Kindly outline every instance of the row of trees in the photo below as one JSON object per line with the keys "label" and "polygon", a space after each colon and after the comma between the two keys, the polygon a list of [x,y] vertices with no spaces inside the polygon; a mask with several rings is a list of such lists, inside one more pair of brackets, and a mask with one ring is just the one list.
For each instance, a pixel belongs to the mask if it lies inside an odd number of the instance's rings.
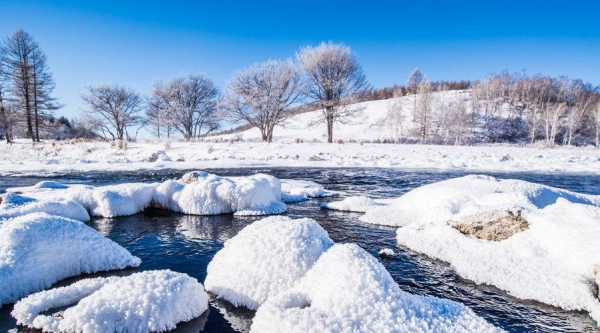
{"label": "row of trees", "polygon": [[1,131],[7,142],[11,142],[11,137],[16,133],[31,139],[35,142],[40,140],[40,128],[46,123],[54,123],[52,112],[61,107],[51,95],[55,84],[46,62],[46,57],[39,46],[28,33],[21,29],[17,29],[7,38],[0,43],[0,121]]}
{"label": "row of trees", "polygon": [[[159,138],[177,132],[187,139],[203,137],[219,128],[220,119],[227,119],[233,122],[244,122],[260,129],[263,141],[272,142],[274,127],[283,123],[303,103],[310,103],[323,111],[320,119],[327,127],[328,142],[333,142],[333,125],[338,122],[343,123],[351,121],[362,109],[353,105],[363,100],[371,88],[356,58],[347,46],[330,42],[314,47],[304,47],[297,52],[295,61],[285,61],[271,60],[253,65],[246,69],[236,72],[229,81],[223,97],[211,79],[198,75],[181,76],[166,82],[158,82],[152,86],[152,96],[145,99],[135,92],[119,85],[108,85],[90,86],[82,97],[88,108],[85,120],[96,130],[115,139],[123,140],[131,137],[128,131],[131,127],[148,125],[151,131]],[[143,117],[142,110],[146,111]]]}

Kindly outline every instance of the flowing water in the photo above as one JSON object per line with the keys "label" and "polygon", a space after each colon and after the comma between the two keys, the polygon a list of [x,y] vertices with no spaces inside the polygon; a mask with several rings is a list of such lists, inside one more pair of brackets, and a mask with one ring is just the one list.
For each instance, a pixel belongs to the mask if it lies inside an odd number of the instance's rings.
{"label": "flowing water", "polygon": [[[479,285],[458,276],[447,263],[432,259],[395,244],[395,228],[370,225],[359,222],[360,214],[319,209],[322,200],[338,200],[346,196],[365,195],[375,198],[397,197],[416,187],[446,179],[461,176],[467,173],[430,171],[407,171],[387,169],[318,169],[274,168],[269,169],[219,169],[211,172],[226,176],[241,176],[260,172],[273,175],[281,179],[294,179],[311,180],[321,184],[327,189],[341,191],[341,197],[332,199],[314,199],[301,203],[289,204],[287,215],[293,218],[306,217],[314,219],[324,227],[335,242],[354,242],[375,256],[381,248],[392,248],[396,253],[394,259],[381,261],[402,289],[413,294],[428,295],[449,299],[463,303],[490,322],[511,332],[600,332],[595,322],[584,312],[567,311],[536,302],[517,299],[492,286]],[[127,217],[93,219],[89,225],[142,259],[140,268],[90,275],[91,276],[126,275],[137,271],[155,269],[168,269],[186,273],[203,282],[206,276],[206,267],[216,252],[222,248],[224,241],[235,236],[243,227],[262,217],[238,217],[231,214],[215,216],[189,216],[156,209],[148,209],[142,213]],[[185,171],[142,171],[132,173],[99,172],[41,176],[37,175],[17,175],[0,178],[0,194],[7,187],[30,185],[42,180],[54,180],[66,183],[80,183],[100,185],[128,182],[154,182],[180,177]],[[254,312],[234,307],[226,302],[212,299],[209,311],[199,318],[180,325],[172,332],[248,332]],[[487,173],[500,178],[516,178],[590,194],[600,194],[600,176],[593,175],[506,173]],[[0,309],[0,333],[15,328],[20,332],[36,332],[16,325],[10,314],[13,305],[6,305]],[[67,285],[88,275],[60,281],[56,286]]]}

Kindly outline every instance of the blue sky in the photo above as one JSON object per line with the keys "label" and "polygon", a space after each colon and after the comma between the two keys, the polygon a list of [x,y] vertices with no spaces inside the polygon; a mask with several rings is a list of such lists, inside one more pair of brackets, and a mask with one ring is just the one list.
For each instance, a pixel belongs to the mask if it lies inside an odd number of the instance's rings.
{"label": "blue sky", "polygon": [[591,0],[553,1],[308,1],[135,1],[58,1],[0,0],[0,37],[7,37],[16,27],[22,27],[32,35],[45,52],[57,85],[55,94],[65,106],[58,114],[74,118],[83,106],[79,97],[86,85],[97,83],[118,83],[129,86],[144,94],[149,94],[152,82],[186,73],[204,73],[223,89],[231,74],[258,61],[290,58],[303,45],[315,45],[322,41],[342,42],[351,47],[358,57],[370,82],[375,87],[403,84],[412,69],[418,67],[433,80],[479,79],[490,73],[506,70],[514,72],[526,69],[529,74],[540,73],[552,76],[565,75],[582,79],[595,85],[600,83],[600,1]]}

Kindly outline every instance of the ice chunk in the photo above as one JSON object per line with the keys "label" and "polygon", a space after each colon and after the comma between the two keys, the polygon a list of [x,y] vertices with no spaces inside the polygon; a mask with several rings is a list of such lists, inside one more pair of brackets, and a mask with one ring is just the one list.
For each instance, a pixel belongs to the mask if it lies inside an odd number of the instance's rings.
{"label": "ice chunk", "polygon": [[375,206],[379,206],[386,205],[381,201],[372,199],[368,197],[364,196],[356,196],[352,197],[348,197],[343,200],[334,202],[322,203],[320,207],[333,210],[357,212],[365,212],[369,208]]}
{"label": "ice chunk", "polygon": [[501,332],[460,303],[431,297],[416,296],[402,291],[382,265],[373,257],[356,245],[352,244],[337,244],[323,254],[313,267],[296,286],[270,299],[258,309],[251,328],[253,333],[280,332],[468,332]]}
{"label": "ice chunk", "polygon": [[204,215],[212,215],[228,213],[234,213],[238,215],[256,215],[277,214],[287,211],[287,206],[281,201],[281,193],[279,180],[274,177],[262,174],[258,174],[246,177],[234,177],[228,178],[206,173],[196,172],[194,180],[187,184],[175,181],[166,181],[158,186],[154,195],[154,203],[160,207],[187,214]]}
{"label": "ice chunk", "polygon": [[49,215],[44,213],[34,213],[7,220],[0,224],[0,287],[0,305],[12,302],[31,293],[50,287],[53,283],[68,277],[88,273],[139,266],[141,262],[139,258],[132,256],[127,250],[101,235],[93,229],[81,222],[62,217]]}
{"label": "ice chunk", "polygon": [[[397,232],[398,243],[413,250],[450,263],[459,275],[477,283],[490,284],[507,291],[515,297],[535,300],[570,310],[582,310],[590,312],[593,319],[600,323],[600,303],[591,285],[594,278],[594,269],[600,262],[600,197],[581,194],[518,180],[498,180],[492,177],[478,176],[467,176],[424,186],[414,190],[393,201],[389,206],[369,208],[362,219],[372,223],[402,226]],[[509,212],[527,222],[527,227],[517,227],[515,232],[508,229],[516,227],[511,224],[492,223],[494,228],[506,228],[506,230],[493,230],[494,234],[507,235],[502,237],[492,237],[488,240],[465,234],[453,227],[457,221],[474,221],[474,227],[487,224],[482,218],[497,219],[497,212]]]}
{"label": "ice chunk", "polygon": [[393,258],[395,254],[393,250],[388,248],[383,248],[385,249],[381,249],[378,253],[379,256],[383,258]]}
{"label": "ice chunk", "polygon": [[301,219],[293,220],[289,218],[277,216],[264,219],[247,226],[234,237],[225,242],[224,247],[214,257],[208,266],[205,284],[206,288],[218,297],[226,300],[237,306],[245,306],[251,309],[256,309],[270,297],[290,288],[308,271],[323,252],[334,244],[325,230],[316,222],[310,219]]}
{"label": "ice chunk", "polygon": [[[16,318],[18,323],[51,332],[160,332],[172,329],[180,322],[190,320],[199,316],[208,309],[208,296],[199,282],[185,274],[165,270],[140,272],[127,277],[118,277],[85,279],[68,286],[35,293],[16,303],[11,314]],[[56,308],[75,304],[57,316],[46,316],[39,313]]]}
{"label": "ice chunk", "polygon": [[88,213],[84,207],[73,201],[58,200],[54,199],[39,200],[16,194],[17,193],[7,193],[2,198],[2,203],[0,206],[0,220],[24,215],[37,212],[44,212],[53,215],[74,219],[79,221],[86,222],[90,220]]}
{"label": "ice chunk", "polygon": [[[287,195],[290,200],[293,198],[297,200],[301,197],[313,198],[320,197],[327,197],[336,196],[340,193],[333,191],[325,190],[322,186],[314,182],[301,180],[281,179],[281,191]],[[294,200],[289,202],[295,202]]]}

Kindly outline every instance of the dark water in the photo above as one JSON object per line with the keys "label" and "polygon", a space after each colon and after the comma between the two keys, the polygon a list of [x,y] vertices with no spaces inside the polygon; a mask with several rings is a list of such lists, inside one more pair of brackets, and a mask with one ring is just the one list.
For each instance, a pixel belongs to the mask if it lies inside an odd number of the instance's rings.
{"label": "dark water", "polygon": [[[288,217],[308,217],[317,220],[327,231],[335,242],[355,242],[375,256],[381,248],[393,248],[396,253],[394,260],[382,262],[402,289],[414,294],[435,296],[462,302],[490,322],[511,332],[599,332],[596,323],[583,312],[566,311],[536,302],[517,299],[494,287],[475,284],[456,275],[449,265],[398,246],[395,240],[395,228],[368,225],[357,221],[361,214],[323,210],[318,207],[324,199],[315,199],[289,206]],[[235,217],[230,214],[210,217],[188,216],[161,210],[150,209],[142,213],[127,217],[95,219],[88,224],[142,259],[142,266],[136,269],[94,275],[130,274],[135,271],[166,268],[186,273],[202,282],[206,276],[206,267],[216,252],[221,249],[224,241],[236,235],[240,230],[261,217]],[[396,197],[419,186],[446,179],[461,176],[467,173],[430,171],[406,171],[382,169],[308,169],[274,168],[270,169],[245,169],[213,170],[216,174],[229,176],[246,175],[259,172],[271,174],[279,178],[312,180],[322,184],[328,189],[344,192],[342,196],[365,195],[376,198]],[[31,185],[39,181],[51,179],[67,183],[87,183],[97,185],[131,182],[160,181],[181,176],[185,171],[164,170],[132,173],[75,173],[45,177],[30,175],[0,178],[0,193],[7,187]],[[248,330],[254,312],[241,308],[235,308],[223,301],[212,300],[210,310],[201,317],[177,327],[176,332],[232,332]],[[504,173],[487,173],[500,178],[516,178],[590,194],[600,194],[600,177],[595,175]],[[0,308],[0,333],[17,326],[10,315],[12,304]],[[82,278],[76,277],[56,284],[65,285]],[[18,327],[19,332],[30,332],[22,327]]]}

